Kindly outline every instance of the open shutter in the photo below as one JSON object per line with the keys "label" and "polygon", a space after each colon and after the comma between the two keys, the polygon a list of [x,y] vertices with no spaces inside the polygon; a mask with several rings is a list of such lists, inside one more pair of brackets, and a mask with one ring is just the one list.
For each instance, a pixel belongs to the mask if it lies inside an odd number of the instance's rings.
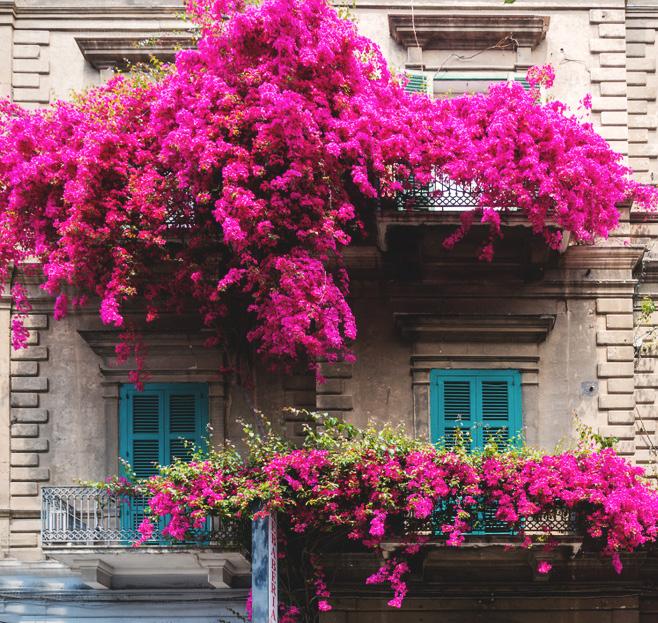
{"label": "open shutter", "polygon": [[169,464],[178,458],[185,460],[189,459],[195,447],[202,443],[205,425],[207,421],[207,392],[199,386],[191,386],[187,387],[180,385],[170,391],[167,396],[166,415],[168,425],[167,430],[167,459]]}

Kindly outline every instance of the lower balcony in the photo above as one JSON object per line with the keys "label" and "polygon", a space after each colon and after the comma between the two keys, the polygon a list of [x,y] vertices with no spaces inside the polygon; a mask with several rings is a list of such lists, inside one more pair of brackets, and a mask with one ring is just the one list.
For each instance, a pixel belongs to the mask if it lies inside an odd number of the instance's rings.
{"label": "lower balcony", "polygon": [[41,541],[44,552],[49,558],[59,561],[81,576],[85,583],[92,588],[245,588],[250,584],[250,565],[247,552],[247,533],[241,523],[223,523],[216,519],[206,525],[192,540],[182,543],[169,540],[156,530],[151,540],[139,547],[133,546],[139,537],[137,527],[146,513],[147,502],[144,497],[113,493],[88,487],[67,486],[63,487],[43,487],[42,492],[42,524]]}

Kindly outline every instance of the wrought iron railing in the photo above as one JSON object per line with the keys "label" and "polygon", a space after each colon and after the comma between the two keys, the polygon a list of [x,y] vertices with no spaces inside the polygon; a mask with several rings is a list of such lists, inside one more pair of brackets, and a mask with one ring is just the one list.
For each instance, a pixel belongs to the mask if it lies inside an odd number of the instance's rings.
{"label": "wrought iron railing", "polygon": [[[145,516],[148,503],[144,496],[116,493],[91,487],[65,486],[65,487],[42,487],[42,547],[85,547],[92,548],[115,547],[130,547],[139,539],[140,535],[137,528]],[[146,546],[197,547],[216,547],[228,550],[241,550],[244,546],[244,527],[239,523],[224,522],[216,518],[207,520],[205,526],[194,532],[186,542],[174,541],[164,536],[161,531],[165,521],[160,521]]]}
{"label": "wrought iron railing", "polygon": [[479,191],[474,184],[466,185],[457,183],[444,174],[436,172],[431,182],[427,184],[421,184],[412,177],[403,182],[404,189],[396,193],[395,200],[395,208],[400,211],[427,211],[431,212],[452,211],[466,211],[479,207]]}
{"label": "wrought iron railing", "polygon": [[[527,534],[539,534],[549,532],[554,535],[572,535],[577,533],[577,514],[575,510],[564,507],[559,507],[539,514],[521,518],[514,524],[497,519],[498,503],[479,498],[474,503],[463,508],[469,513],[468,522],[471,529],[467,532],[473,536],[494,535],[512,535],[522,531]],[[441,526],[452,522],[459,507],[456,499],[444,501],[431,516],[431,531],[436,537],[442,534]]]}

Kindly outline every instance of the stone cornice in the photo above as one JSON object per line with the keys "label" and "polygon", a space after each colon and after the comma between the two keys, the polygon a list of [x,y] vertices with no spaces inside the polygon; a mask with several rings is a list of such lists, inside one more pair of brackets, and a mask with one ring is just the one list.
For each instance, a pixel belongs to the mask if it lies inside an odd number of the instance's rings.
{"label": "stone cornice", "polygon": [[176,53],[179,49],[191,47],[194,43],[194,38],[189,35],[181,34],[162,35],[158,34],[151,36],[139,34],[93,37],[95,36],[80,36],[75,38],[77,44],[86,60],[96,69],[101,69],[109,67],[123,67],[128,64],[147,63],[151,57],[155,57],[162,61],[172,61]]}
{"label": "stone cornice", "polygon": [[525,315],[513,314],[483,315],[467,315],[420,313],[394,313],[395,322],[402,335],[413,340],[424,341],[465,342],[489,342],[538,343],[544,341],[555,323],[555,315],[549,314]]}
{"label": "stone cornice", "polygon": [[575,245],[568,248],[566,252],[561,256],[561,267],[567,269],[601,269],[634,270],[642,259],[646,248],[640,245],[620,246],[595,246]]}
{"label": "stone cornice", "polygon": [[425,49],[448,49],[452,50],[483,49],[507,41],[506,47],[513,49],[520,47],[534,48],[545,38],[550,18],[546,16],[493,14],[454,14],[436,13],[432,14],[404,12],[389,14],[389,31],[394,40],[405,47],[419,47]]}

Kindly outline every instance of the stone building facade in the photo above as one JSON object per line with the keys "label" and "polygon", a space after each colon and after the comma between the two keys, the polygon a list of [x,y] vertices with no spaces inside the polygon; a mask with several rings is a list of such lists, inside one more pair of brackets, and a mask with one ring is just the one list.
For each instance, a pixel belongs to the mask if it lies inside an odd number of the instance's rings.
{"label": "stone building facade", "polygon": [[[505,237],[491,266],[474,260],[475,239],[447,253],[438,242],[458,221],[459,212],[444,207],[402,215],[391,206],[382,206],[368,237],[345,252],[352,276],[352,304],[358,319],[357,363],[324,365],[324,384],[305,372],[280,378],[256,369],[256,391],[248,397],[218,372],[218,353],[205,348],[193,319],[165,319],[146,337],[152,383],[203,386],[215,443],[238,436],[237,420],[255,404],[293,437],[301,434],[300,416],[280,413],[288,405],[330,412],[362,425],[369,421],[402,423],[417,436],[432,438],[433,371],[516,371],[520,379],[521,426],[528,444],[550,450],[575,438],[577,418],[603,435],[617,438],[617,451],[652,470],[655,463],[658,375],[652,329],[658,326],[658,313],[642,314],[642,299],[658,300],[658,218],[621,205],[622,222],[610,239],[588,247],[569,244],[552,253],[512,214],[505,223]],[[14,353],[10,347],[11,301],[0,299],[0,621],[196,621],[237,620],[232,610],[242,611],[250,567],[244,555],[235,552],[211,554],[197,548],[132,550],[121,542],[108,549],[95,543],[44,543],[42,513],[46,490],[117,474],[121,449],[120,412],[129,369],[112,361],[117,333],[101,325],[93,305],[55,323],[51,314],[52,302],[33,286],[29,348]],[[486,88],[491,81],[521,79],[530,65],[552,63],[558,73],[553,95],[576,109],[585,93],[594,96],[590,120],[615,149],[625,155],[641,181],[653,183],[658,172],[658,83],[656,79],[658,0],[518,0],[509,6],[500,0],[420,0],[416,3],[360,0],[350,9],[361,31],[379,43],[392,65],[410,71],[436,97]],[[592,558],[571,562],[566,553],[550,582],[538,582],[525,558],[501,558],[493,545],[490,551],[434,552],[424,568],[419,594],[400,615],[382,614],[384,600],[363,598],[346,578],[338,608],[325,621],[536,621],[649,623],[658,620],[657,561],[649,555],[630,562],[624,579],[614,579]],[[171,0],[0,0],[0,94],[32,109],[102,82],[127,63],[145,61],[152,54],[168,60],[192,39],[188,24],[180,19],[181,3]],[[370,563],[355,557],[335,562],[357,574]]]}

